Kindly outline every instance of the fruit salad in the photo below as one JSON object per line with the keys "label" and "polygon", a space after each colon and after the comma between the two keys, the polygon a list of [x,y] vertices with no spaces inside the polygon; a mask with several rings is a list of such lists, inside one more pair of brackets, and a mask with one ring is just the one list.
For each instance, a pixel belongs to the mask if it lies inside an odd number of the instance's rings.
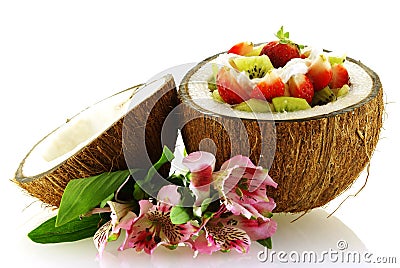
{"label": "fruit salad", "polygon": [[213,74],[208,83],[213,98],[217,101],[229,104],[234,109],[251,112],[289,112],[308,109],[318,105],[323,105],[335,101],[349,92],[350,86],[349,74],[344,65],[346,58],[345,56],[338,57],[321,49],[303,46],[290,41],[288,31],[285,33],[282,26],[276,34],[277,40],[256,46],[250,42],[240,42],[228,50],[226,61],[213,63]]}

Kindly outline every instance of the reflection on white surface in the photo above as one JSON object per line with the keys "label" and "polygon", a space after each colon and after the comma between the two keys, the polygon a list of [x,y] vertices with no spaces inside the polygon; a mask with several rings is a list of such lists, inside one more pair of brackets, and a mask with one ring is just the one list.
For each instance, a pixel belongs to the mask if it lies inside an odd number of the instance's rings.
{"label": "reflection on white surface", "polygon": [[[358,252],[361,254],[367,250],[361,240],[350,229],[334,216],[327,218],[328,213],[322,209],[315,209],[291,224],[291,221],[299,215],[285,214],[275,214],[274,218],[278,223],[278,230],[273,239],[273,251],[275,251],[273,263],[270,258],[263,262],[258,259],[259,252],[265,249],[254,241],[248,254],[240,254],[233,251],[229,253],[218,252],[211,255],[200,255],[194,258],[192,250],[184,246],[172,251],[163,247],[157,248],[152,256],[142,253],[138,254],[133,250],[117,251],[118,247],[122,241],[122,236],[118,241],[109,243],[102,260],[96,260],[96,250],[90,238],[78,242],[42,245],[31,242],[25,235],[20,237],[14,248],[18,248],[18,252],[24,256],[23,258],[14,258],[14,263],[16,267],[30,262],[34,267],[99,267],[103,268],[120,267],[248,267],[275,267],[282,264],[282,260],[278,259],[277,254],[281,251],[288,254],[284,259],[290,264],[302,267],[307,267],[315,262],[314,259],[301,263],[295,263],[289,258],[289,254],[313,251],[320,260],[324,251],[332,250],[340,253],[337,243],[341,240],[346,241],[348,248],[342,252]],[[342,263],[340,257],[336,263],[330,261],[327,255],[323,266],[332,264],[349,265],[355,265]],[[19,230],[25,232],[25,227],[31,225],[32,221],[37,221],[39,216],[37,215],[25,223]],[[363,262],[361,267],[373,267]],[[44,215],[49,213],[40,213]]]}

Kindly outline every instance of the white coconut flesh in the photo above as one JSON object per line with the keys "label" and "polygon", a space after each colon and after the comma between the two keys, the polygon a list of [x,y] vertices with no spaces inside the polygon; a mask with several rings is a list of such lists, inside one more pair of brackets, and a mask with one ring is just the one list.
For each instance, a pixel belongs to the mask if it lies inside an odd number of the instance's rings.
{"label": "white coconut flesh", "polygon": [[321,106],[316,106],[310,109],[292,112],[276,113],[254,113],[235,110],[228,104],[218,102],[213,99],[207,83],[208,80],[212,74],[212,64],[225,65],[227,54],[221,54],[216,58],[206,63],[197,70],[190,78],[187,87],[187,93],[193,102],[204,110],[214,114],[225,116],[237,117],[245,119],[270,120],[298,120],[327,115],[337,111],[345,109],[354,105],[365,99],[371,92],[373,88],[373,82],[369,74],[361,66],[349,61],[345,61],[344,65],[348,71],[351,83],[349,93],[343,97],[339,97],[337,100]]}
{"label": "white coconut flesh", "polygon": [[22,169],[22,174],[26,177],[34,177],[44,173],[59,165],[77,153],[94,140],[120,119],[128,112],[153,94],[165,84],[166,77],[160,79],[145,85],[130,88],[103,100],[84,110],[69,120],[47,136],[38,143],[34,147],[25,159]]}

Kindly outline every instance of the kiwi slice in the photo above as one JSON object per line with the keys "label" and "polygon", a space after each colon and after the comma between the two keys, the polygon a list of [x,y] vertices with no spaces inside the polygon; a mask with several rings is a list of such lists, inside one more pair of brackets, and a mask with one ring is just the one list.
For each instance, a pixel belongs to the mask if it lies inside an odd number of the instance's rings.
{"label": "kiwi slice", "polygon": [[327,86],[328,87],[323,88],[322,90],[318,91],[315,92],[311,103],[312,106],[321,105],[323,105],[336,100],[337,98],[334,92]]}
{"label": "kiwi slice", "polygon": [[343,64],[346,59],[346,55],[341,56],[343,57],[331,56],[329,56],[329,61],[331,65],[332,66],[336,64]]}
{"label": "kiwi slice", "polygon": [[214,62],[212,65],[212,74],[210,78],[209,78],[207,82],[208,82],[208,87],[212,92],[217,89],[216,81],[216,77],[218,72],[218,67]]}
{"label": "kiwi slice", "polygon": [[239,72],[245,71],[248,75],[250,79],[256,78],[260,78],[264,77],[267,72],[272,69],[273,69],[273,66],[268,56],[267,55],[263,55],[261,56],[253,56],[239,57],[232,59],[235,69],[236,67]]}
{"label": "kiwi slice", "polygon": [[255,112],[264,113],[271,112],[271,107],[269,102],[267,101],[256,99],[250,99],[246,101],[234,106],[233,108],[236,110],[238,110],[248,112]]}
{"label": "kiwi slice", "polygon": [[335,94],[337,98],[347,95],[350,89],[349,85],[346,84],[341,87],[342,88],[332,89],[332,90]]}
{"label": "kiwi slice", "polygon": [[253,50],[246,54],[244,55],[247,56],[259,56],[262,50],[265,45],[266,44],[262,44],[262,45],[257,46],[253,48]]}
{"label": "kiwi slice", "polygon": [[215,90],[212,92],[212,96],[215,101],[219,102],[224,103],[224,101],[220,95],[218,91],[219,90]]}
{"label": "kiwi slice", "polygon": [[291,112],[295,111],[304,110],[311,108],[311,107],[306,100],[302,98],[288,97],[276,97],[272,99],[272,103],[276,112]]}

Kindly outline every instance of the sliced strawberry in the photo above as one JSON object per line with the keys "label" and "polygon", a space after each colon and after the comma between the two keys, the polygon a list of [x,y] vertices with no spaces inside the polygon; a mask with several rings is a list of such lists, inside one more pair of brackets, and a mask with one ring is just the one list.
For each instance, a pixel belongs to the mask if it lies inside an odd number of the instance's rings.
{"label": "sliced strawberry", "polygon": [[275,68],[282,67],[289,61],[294,58],[299,58],[300,56],[299,49],[297,45],[292,43],[282,43],[279,41],[273,41],[268,43],[267,43],[262,50],[260,54],[261,55],[266,55],[270,58],[271,62]]}
{"label": "sliced strawberry", "polygon": [[289,79],[288,83],[290,94],[293,97],[301,98],[305,99],[310,104],[314,95],[314,89],[310,79],[305,75],[303,74],[295,74],[297,75],[294,75]]}
{"label": "sliced strawberry", "polygon": [[341,64],[334,64],[332,67],[332,78],[329,84],[329,87],[332,89],[340,88],[344,86],[345,84],[349,84],[349,75],[347,69]]}
{"label": "sliced strawberry", "polygon": [[317,56],[314,60],[309,67],[308,72],[307,74],[306,74],[311,81],[313,85],[315,91],[318,91],[322,89],[328,85],[331,80],[332,76],[332,69],[329,61],[325,55],[321,54],[322,55]]}
{"label": "sliced strawberry", "polygon": [[229,48],[228,53],[231,53],[244,56],[247,54],[251,53],[253,51],[253,47],[254,47],[253,43],[249,42],[242,42],[235,45],[230,49]]}
{"label": "sliced strawberry", "polygon": [[280,77],[273,72],[268,72],[264,77],[262,81],[258,83],[256,87],[253,90],[250,96],[252,98],[254,98],[264,100],[271,102],[273,98],[277,97],[282,96],[285,94],[285,85]]}
{"label": "sliced strawberry", "polygon": [[231,69],[223,67],[219,71],[216,77],[216,81],[218,92],[222,99],[227,103],[232,105],[240,103],[249,99],[253,88],[250,82],[246,75],[237,72]]}

